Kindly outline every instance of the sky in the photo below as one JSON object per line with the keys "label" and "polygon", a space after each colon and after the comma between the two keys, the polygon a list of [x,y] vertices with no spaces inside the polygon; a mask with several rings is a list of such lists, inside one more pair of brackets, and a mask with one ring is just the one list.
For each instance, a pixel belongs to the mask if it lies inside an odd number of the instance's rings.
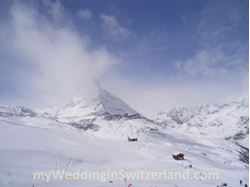
{"label": "sky", "polygon": [[175,106],[187,106],[208,103],[229,97],[236,97],[248,94],[248,0],[174,0],[135,0],[73,0],[40,0],[14,1],[0,0],[0,63],[0,104],[9,106],[20,105],[40,108],[50,106],[58,106],[66,104],[73,95],[80,92],[84,94],[91,88],[92,82],[98,81],[106,89],[120,97],[137,110],[165,110]]}

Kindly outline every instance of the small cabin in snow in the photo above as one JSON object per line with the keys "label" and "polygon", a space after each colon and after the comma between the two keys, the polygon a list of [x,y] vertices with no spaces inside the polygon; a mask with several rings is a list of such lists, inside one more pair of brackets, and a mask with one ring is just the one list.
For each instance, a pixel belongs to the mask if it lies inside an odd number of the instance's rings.
{"label": "small cabin in snow", "polygon": [[128,141],[131,142],[139,141],[138,140],[138,138],[134,137],[128,137]]}
{"label": "small cabin in snow", "polygon": [[134,128],[131,128],[131,133],[127,134],[128,141],[130,142],[134,142],[138,141],[137,134],[138,136],[137,132],[139,131]]}
{"label": "small cabin in snow", "polygon": [[176,155],[173,154],[172,157],[173,155],[173,159],[178,160],[184,160],[184,154],[180,153]]}

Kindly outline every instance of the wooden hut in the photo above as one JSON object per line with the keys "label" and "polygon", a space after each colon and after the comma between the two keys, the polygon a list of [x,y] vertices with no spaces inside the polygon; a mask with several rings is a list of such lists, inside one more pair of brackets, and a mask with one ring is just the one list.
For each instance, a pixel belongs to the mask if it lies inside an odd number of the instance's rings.
{"label": "wooden hut", "polygon": [[128,141],[130,142],[134,142],[139,140],[138,139],[134,137],[132,138],[128,137]]}
{"label": "wooden hut", "polygon": [[176,155],[173,154],[172,157],[173,155],[173,159],[178,160],[184,160],[184,154],[180,153]]}

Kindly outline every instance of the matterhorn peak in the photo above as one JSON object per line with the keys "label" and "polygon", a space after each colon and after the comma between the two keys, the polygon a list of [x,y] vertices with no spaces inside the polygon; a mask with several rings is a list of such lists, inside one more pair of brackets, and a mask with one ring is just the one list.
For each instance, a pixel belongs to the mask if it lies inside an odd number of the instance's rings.
{"label": "matterhorn peak", "polygon": [[133,109],[125,102],[121,99],[120,98],[113,95],[99,84],[95,84],[95,86],[86,94],[77,93],[72,99],[65,107],[61,108],[57,114],[59,118],[63,117],[64,118],[76,118],[89,117],[105,115],[128,115],[137,114],[137,112]]}

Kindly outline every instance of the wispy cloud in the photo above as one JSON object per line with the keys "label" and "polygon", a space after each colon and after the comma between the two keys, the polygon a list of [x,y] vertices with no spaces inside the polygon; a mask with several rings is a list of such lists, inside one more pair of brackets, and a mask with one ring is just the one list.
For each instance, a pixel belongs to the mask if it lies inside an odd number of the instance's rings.
{"label": "wispy cloud", "polygon": [[93,16],[91,11],[87,9],[82,9],[77,12],[77,13],[80,18],[87,20],[91,19],[92,17]]}
{"label": "wispy cloud", "polygon": [[126,28],[121,26],[118,21],[116,17],[108,15],[102,14],[101,13],[100,18],[102,22],[102,26],[104,31],[104,36],[109,39],[112,39],[118,41],[122,41],[126,39],[127,39],[130,34],[129,30]]}
{"label": "wispy cloud", "polygon": [[240,82],[242,77],[246,77],[248,64],[248,46],[246,40],[245,41],[247,27],[244,16],[245,16],[246,10],[244,6],[236,1],[225,1],[221,2],[217,1],[213,1],[209,2],[206,2],[201,10],[201,14],[200,19],[194,32],[199,44],[194,54],[190,55],[186,58],[176,62],[177,72],[186,78],[190,77],[198,79],[221,81],[230,81],[234,80]]}
{"label": "wispy cloud", "polygon": [[48,11],[52,17],[52,18],[57,20],[57,21],[63,18],[64,16],[64,8],[59,0],[52,1],[48,0],[45,0],[41,2],[46,6],[46,7]]}
{"label": "wispy cloud", "polygon": [[245,49],[235,49],[234,54],[228,54],[222,49],[218,47],[213,49],[202,49],[196,53],[193,57],[190,58],[185,61],[177,61],[176,63],[177,73],[181,76],[186,78],[197,79],[197,78],[206,80],[223,81],[238,80],[241,76],[246,76],[248,72],[247,73],[246,65],[244,65],[247,60],[247,56],[241,54],[247,54],[241,51]]}

